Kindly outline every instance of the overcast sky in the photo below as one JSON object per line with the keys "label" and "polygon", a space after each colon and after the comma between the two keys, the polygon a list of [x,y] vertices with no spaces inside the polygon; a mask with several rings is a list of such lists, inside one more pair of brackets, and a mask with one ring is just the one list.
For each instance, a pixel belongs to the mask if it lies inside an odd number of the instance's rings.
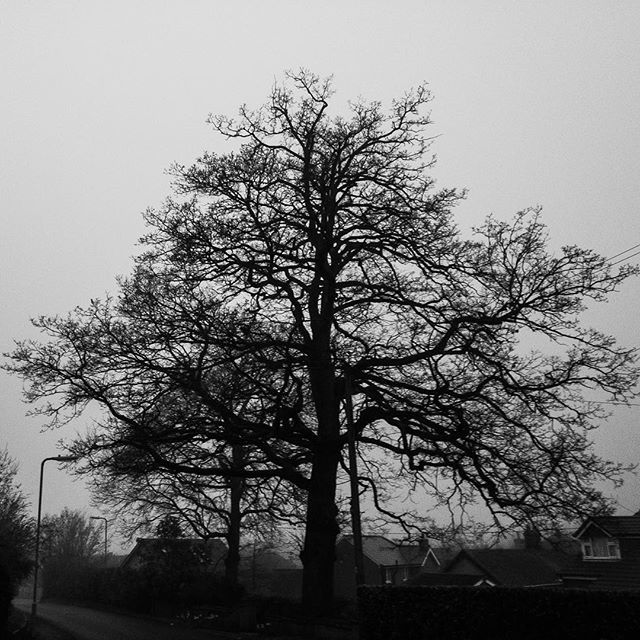
{"label": "overcast sky", "polygon": [[[333,74],[338,101],[360,96],[385,103],[424,80],[433,92],[432,114],[439,185],[467,186],[470,196],[458,209],[460,223],[467,228],[492,213],[503,219],[528,206],[542,204],[554,247],[575,243],[611,257],[640,243],[640,4],[635,0],[603,1],[355,0],[184,1],[0,0],[0,270],[0,351],[11,350],[12,340],[35,336],[28,318],[65,312],[114,290],[115,275],[128,273],[136,241],[143,231],[141,211],[160,204],[170,191],[165,171],[172,162],[189,163],[204,150],[225,150],[205,121],[209,113],[234,114],[241,103],[260,105],[284,70],[306,67],[321,75]],[[0,372],[0,441],[21,464],[20,481],[35,503],[40,459],[57,453],[55,442],[85,428],[90,418],[80,419],[66,432],[40,434],[40,419],[25,417],[20,380]],[[631,281],[609,303],[589,312],[588,322],[630,344],[638,343],[640,282]],[[640,451],[639,406],[617,408],[597,436],[598,452],[622,462],[635,462]],[[48,463],[44,512],[58,512],[64,505],[89,511],[87,490]],[[621,514],[640,509],[639,481],[632,476],[618,495]]]}

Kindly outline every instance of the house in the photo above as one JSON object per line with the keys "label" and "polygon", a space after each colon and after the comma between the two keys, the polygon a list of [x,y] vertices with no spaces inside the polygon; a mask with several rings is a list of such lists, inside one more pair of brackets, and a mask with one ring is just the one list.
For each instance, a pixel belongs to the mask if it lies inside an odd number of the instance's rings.
{"label": "house", "polygon": [[[438,570],[440,561],[427,544],[410,544],[392,541],[383,536],[371,535],[364,535],[362,539],[363,547],[364,583],[370,585],[401,585],[420,572],[424,564],[434,571]],[[352,535],[340,536],[336,544],[334,571],[334,593],[337,598],[348,600],[355,599],[356,591],[355,568],[355,556]],[[272,594],[287,598],[298,598],[301,591],[302,579],[302,569],[283,568],[276,571]]]}
{"label": "house", "polygon": [[640,511],[632,516],[597,516],[589,518],[581,525],[573,535],[580,544],[582,553],[562,573],[562,581],[565,586],[583,588],[614,590],[640,589]]}
{"label": "house", "polygon": [[249,593],[256,595],[269,596],[281,594],[278,585],[284,575],[289,573],[302,571],[299,559],[285,556],[270,549],[247,547],[241,551],[239,571],[239,581]]}
{"label": "house", "polygon": [[560,573],[571,561],[573,557],[561,551],[537,548],[538,549],[462,549],[446,566],[442,573],[450,580],[452,575],[463,576],[458,579],[474,586],[500,586],[523,587],[561,586]]}
{"label": "house", "polygon": [[124,557],[120,567],[124,569],[139,569],[145,567],[157,567],[162,566],[169,568],[173,566],[183,568],[188,566],[203,568],[208,571],[220,574],[224,568],[224,561],[227,551],[226,545],[219,539],[213,539],[205,540],[197,538],[138,538],[134,547],[128,555]]}
{"label": "house", "polygon": [[[364,573],[364,583],[370,585],[400,585],[419,573],[425,561],[430,564],[438,564],[438,560],[434,552],[425,544],[409,544],[392,541],[383,536],[366,535],[362,537]],[[355,577],[355,561],[353,537],[349,535],[340,537],[337,543],[334,570],[334,589],[336,597],[350,599],[354,597],[356,592]]]}
{"label": "house", "polygon": [[435,547],[426,543],[426,553],[422,563],[419,575],[428,574],[442,574],[444,569],[457,554],[461,548],[457,546],[443,546]]}
{"label": "house", "polygon": [[[511,548],[480,548],[459,550],[442,563],[439,571],[427,570],[426,562],[421,572],[409,582],[413,585],[447,585],[523,587],[562,586],[560,573],[573,562],[576,556],[575,550],[565,545],[561,548],[544,544],[539,534],[533,531],[526,531],[524,536],[516,539],[516,546]],[[439,558],[446,558],[446,554],[440,553]]]}

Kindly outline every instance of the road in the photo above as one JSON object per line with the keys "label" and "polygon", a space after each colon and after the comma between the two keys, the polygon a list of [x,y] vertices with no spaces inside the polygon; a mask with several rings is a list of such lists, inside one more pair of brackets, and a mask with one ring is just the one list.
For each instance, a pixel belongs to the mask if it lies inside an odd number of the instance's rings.
{"label": "road", "polygon": [[[246,637],[245,634],[231,634],[214,632],[210,630],[185,628],[181,626],[173,626],[168,622],[159,620],[114,613],[82,607],[48,603],[38,603],[38,617],[66,631],[76,640],[200,640],[229,639],[237,637]],[[14,599],[13,604],[22,611],[30,612],[31,602],[24,599]]]}

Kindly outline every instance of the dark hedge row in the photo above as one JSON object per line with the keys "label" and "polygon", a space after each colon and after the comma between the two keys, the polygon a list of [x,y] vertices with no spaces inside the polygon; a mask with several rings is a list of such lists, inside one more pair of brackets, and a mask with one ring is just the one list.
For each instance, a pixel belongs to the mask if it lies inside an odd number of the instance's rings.
{"label": "dark hedge row", "polygon": [[0,638],[4,637],[7,632],[7,624],[9,616],[10,605],[13,595],[13,586],[8,573],[1,564],[0,567]]}
{"label": "dark hedge row", "polygon": [[628,640],[640,637],[640,592],[620,592],[538,588],[410,587],[361,587],[358,594],[361,640],[556,640]]}
{"label": "dark hedge row", "polygon": [[221,577],[205,573],[188,576],[173,576],[146,568],[136,570],[110,569],[71,563],[61,566],[56,563],[49,563],[43,569],[43,597],[47,599],[55,599],[73,602],[97,603],[144,613],[159,613],[171,615],[192,607],[205,605],[222,606],[235,602],[241,595],[238,588],[229,587]]}

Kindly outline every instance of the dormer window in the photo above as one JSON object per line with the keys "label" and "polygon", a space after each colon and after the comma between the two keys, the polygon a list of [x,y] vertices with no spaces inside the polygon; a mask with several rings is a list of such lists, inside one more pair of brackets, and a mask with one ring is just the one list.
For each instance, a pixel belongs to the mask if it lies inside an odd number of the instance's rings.
{"label": "dormer window", "polygon": [[583,559],[588,560],[607,560],[620,558],[620,547],[617,539],[602,537],[584,538],[582,542]]}

